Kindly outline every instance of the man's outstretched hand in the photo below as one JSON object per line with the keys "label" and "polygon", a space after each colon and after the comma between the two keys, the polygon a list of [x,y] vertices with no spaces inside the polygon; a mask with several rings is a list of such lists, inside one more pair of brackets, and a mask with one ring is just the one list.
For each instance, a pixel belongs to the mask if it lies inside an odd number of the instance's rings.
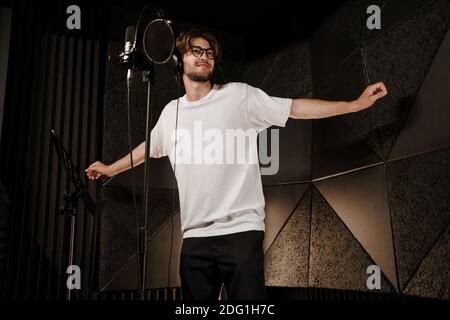
{"label": "man's outstretched hand", "polygon": [[387,95],[387,90],[383,82],[377,82],[379,83],[372,84],[368,86],[367,87],[362,93],[360,97],[354,101],[352,102],[355,106],[356,110],[354,111],[358,111],[363,110],[372,106],[378,99],[382,98]]}
{"label": "man's outstretched hand", "polygon": [[104,164],[100,161],[96,161],[88,167],[85,171],[89,179],[94,180],[98,179],[99,178],[103,175],[107,176],[109,177],[113,175],[109,166]]}

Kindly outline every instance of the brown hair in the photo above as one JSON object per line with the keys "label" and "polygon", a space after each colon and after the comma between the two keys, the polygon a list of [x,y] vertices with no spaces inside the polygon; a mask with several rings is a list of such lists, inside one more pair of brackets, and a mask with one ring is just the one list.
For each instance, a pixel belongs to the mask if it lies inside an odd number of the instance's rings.
{"label": "brown hair", "polygon": [[177,37],[176,42],[176,49],[178,53],[181,57],[188,51],[190,50],[190,45],[191,39],[196,38],[202,38],[206,39],[209,43],[211,47],[214,52],[216,62],[220,60],[222,52],[220,45],[215,36],[210,33],[209,32],[194,28],[191,28],[184,31]]}

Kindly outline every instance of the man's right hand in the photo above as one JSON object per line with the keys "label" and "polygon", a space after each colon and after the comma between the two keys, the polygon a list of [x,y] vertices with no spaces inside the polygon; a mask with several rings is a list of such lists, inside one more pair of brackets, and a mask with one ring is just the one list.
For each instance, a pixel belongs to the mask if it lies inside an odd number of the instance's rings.
{"label": "man's right hand", "polygon": [[114,175],[111,171],[111,167],[99,161],[95,161],[97,162],[92,163],[85,171],[89,179],[94,180],[98,179],[99,178],[103,175],[110,177]]}

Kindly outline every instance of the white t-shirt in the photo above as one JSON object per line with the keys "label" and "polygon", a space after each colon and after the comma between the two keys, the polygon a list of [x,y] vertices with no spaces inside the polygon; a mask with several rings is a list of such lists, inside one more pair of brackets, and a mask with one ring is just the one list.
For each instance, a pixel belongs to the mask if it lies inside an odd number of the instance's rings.
{"label": "white t-shirt", "polygon": [[190,103],[185,96],[179,98],[177,137],[175,135],[177,100],[170,101],[163,110],[157,123],[151,132],[150,155],[155,158],[168,156],[175,173],[179,191],[181,223],[183,238],[214,236],[253,230],[264,230],[265,204],[258,160],[257,133],[273,125],[284,127],[289,116],[292,99],[271,97],[261,90],[244,83],[229,83],[225,85],[214,85],[211,91],[199,100]]}

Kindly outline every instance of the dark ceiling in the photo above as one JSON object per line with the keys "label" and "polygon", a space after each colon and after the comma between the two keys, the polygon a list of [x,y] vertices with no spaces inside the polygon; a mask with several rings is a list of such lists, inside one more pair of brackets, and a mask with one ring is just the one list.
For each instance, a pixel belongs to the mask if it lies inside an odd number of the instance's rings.
{"label": "dark ceiling", "polygon": [[[248,2],[234,0],[230,1],[219,0],[215,1],[186,1],[182,2],[157,0],[151,2],[151,7],[146,11],[153,12],[162,9],[165,16],[174,20],[209,27],[213,29],[229,33],[243,38],[248,49],[247,55],[252,55],[252,51],[260,53],[274,50],[282,46],[299,39],[308,37],[320,24],[325,18],[346,1],[335,1],[331,3],[327,1],[300,1],[292,2],[274,1],[256,2],[252,1]],[[130,1],[107,1],[110,6],[139,12],[150,2],[141,0],[134,0]]]}
{"label": "dark ceiling", "polygon": [[[238,37],[245,43],[247,57],[279,49],[284,45],[309,36],[320,24],[323,20],[347,1],[298,1],[292,2],[271,0],[267,1],[220,0],[208,1],[195,0],[178,1],[156,0],[152,1],[144,0],[102,0],[98,1],[86,0],[65,0],[54,2],[47,0],[34,1],[28,0],[0,0],[0,6],[9,6],[21,10],[28,8],[37,14],[45,15],[49,11],[56,11],[57,21],[49,21],[43,17],[41,21],[57,32],[65,32],[66,6],[76,4],[80,6],[83,16],[84,32],[97,34],[107,19],[97,16],[97,13],[108,15],[108,11],[118,8],[131,12],[131,16],[137,16],[146,5],[150,5],[145,14],[155,15],[159,8],[164,12],[164,16],[184,25],[189,24],[200,25]],[[117,27],[122,31],[113,34],[124,34],[123,26],[117,22]],[[114,26],[114,21],[110,21],[110,23]]]}

